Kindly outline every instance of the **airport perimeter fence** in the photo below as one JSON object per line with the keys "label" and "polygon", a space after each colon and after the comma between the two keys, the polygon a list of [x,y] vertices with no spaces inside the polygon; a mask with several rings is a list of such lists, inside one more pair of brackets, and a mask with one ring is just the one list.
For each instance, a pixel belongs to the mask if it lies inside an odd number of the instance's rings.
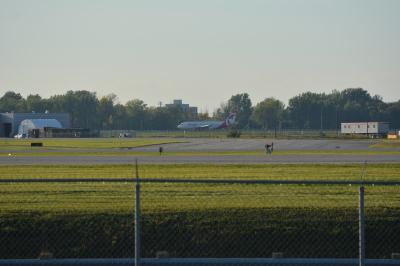
{"label": "airport perimeter fence", "polygon": [[[371,136],[356,134],[350,135],[341,133],[337,130],[322,130],[324,131],[313,129],[278,129],[277,131],[273,130],[263,130],[241,129],[243,130],[238,130],[239,134],[234,136],[242,138],[284,138],[297,139],[330,138],[353,139],[368,139],[376,136],[372,135]],[[223,138],[232,137],[229,130],[223,129],[212,130],[205,129],[201,130],[125,130],[101,130],[98,136],[105,138],[140,137],[138,138],[152,137],[156,138],[160,137],[183,138]]]}
{"label": "airport perimeter fence", "polygon": [[[223,129],[213,130],[204,129],[202,130],[127,130],[101,130],[99,134],[100,137],[108,138],[131,137],[176,137],[199,138],[203,137],[208,138],[226,138],[230,130]],[[274,137],[283,138],[328,138],[345,137],[338,130],[324,130],[306,129],[288,129],[268,130],[244,129],[239,131],[242,138],[276,138]]]}
{"label": "airport perimeter fence", "polygon": [[400,182],[294,181],[253,180],[143,179],[96,179],[92,178],[36,179],[0,179],[0,265],[318,265],[400,265]]}

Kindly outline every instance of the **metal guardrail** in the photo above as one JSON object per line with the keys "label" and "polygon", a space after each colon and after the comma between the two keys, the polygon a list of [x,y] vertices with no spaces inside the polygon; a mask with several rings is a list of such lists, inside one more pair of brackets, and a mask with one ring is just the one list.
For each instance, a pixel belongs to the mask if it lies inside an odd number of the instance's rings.
{"label": "metal guardrail", "polygon": [[[156,258],[142,258],[139,264],[144,266],[149,265],[155,266],[172,265],[188,265],[192,266],[209,265],[219,265],[223,266],[234,265],[240,266],[261,265],[271,266],[284,265],[302,266],[319,265],[329,266],[333,265],[348,266],[354,266],[359,265],[359,259],[338,259],[334,258],[314,259],[290,258],[279,259],[271,258],[164,258],[160,259]],[[96,265],[100,266],[105,265],[113,265],[130,266],[135,265],[135,259],[126,258],[122,259],[47,259],[43,260],[37,259],[26,259],[0,260],[0,266],[18,266],[35,265],[56,266],[61,265],[65,266],[90,265]],[[400,265],[400,260],[396,259],[365,259],[365,265],[375,266]]]}

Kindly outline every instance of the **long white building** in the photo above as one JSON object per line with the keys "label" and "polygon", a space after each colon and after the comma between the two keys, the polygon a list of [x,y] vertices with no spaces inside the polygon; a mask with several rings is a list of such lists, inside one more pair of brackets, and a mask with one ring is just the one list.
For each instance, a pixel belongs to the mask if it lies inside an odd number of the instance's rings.
{"label": "long white building", "polygon": [[341,123],[341,133],[344,134],[363,134],[382,135],[387,135],[389,131],[389,123],[387,122],[353,122],[349,123]]}

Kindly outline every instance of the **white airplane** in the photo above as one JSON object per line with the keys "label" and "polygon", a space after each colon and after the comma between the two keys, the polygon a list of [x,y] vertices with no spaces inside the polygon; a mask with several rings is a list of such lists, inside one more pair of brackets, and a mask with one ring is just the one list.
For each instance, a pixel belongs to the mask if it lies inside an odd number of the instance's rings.
{"label": "white airplane", "polygon": [[223,121],[185,121],[181,123],[176,127],[179,129],[187,130],[206,129],[215,129],[226,128],[230,126],[235,123],[236,114],[234,113],[230,113],[228,117]]}

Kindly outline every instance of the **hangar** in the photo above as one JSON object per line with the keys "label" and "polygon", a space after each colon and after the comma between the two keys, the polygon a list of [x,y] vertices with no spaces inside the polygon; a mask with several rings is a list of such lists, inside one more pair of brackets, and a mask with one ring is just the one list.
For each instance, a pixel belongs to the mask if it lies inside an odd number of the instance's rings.
{"label": "hangar", "polygon": [[62,127],[61,123],[58,120],[54,119],[24,119],[20,124],[18,128],[18,136],[21,137],[40,137],[40,133],[44,131],[49,128],[54,128],[61,129]]}
{"label": "hangar", "polygon": [[[40,126],[53,128],[53,125],[58,125],[55,128],[70,128],[70,117],[68,113],[0,113],[0,137],[13,137],[18,134],[19,126],[26,127],[31,127],[30,130],[34,129],[35,125]],[[22,123],[25,119],[26,121]]]}

